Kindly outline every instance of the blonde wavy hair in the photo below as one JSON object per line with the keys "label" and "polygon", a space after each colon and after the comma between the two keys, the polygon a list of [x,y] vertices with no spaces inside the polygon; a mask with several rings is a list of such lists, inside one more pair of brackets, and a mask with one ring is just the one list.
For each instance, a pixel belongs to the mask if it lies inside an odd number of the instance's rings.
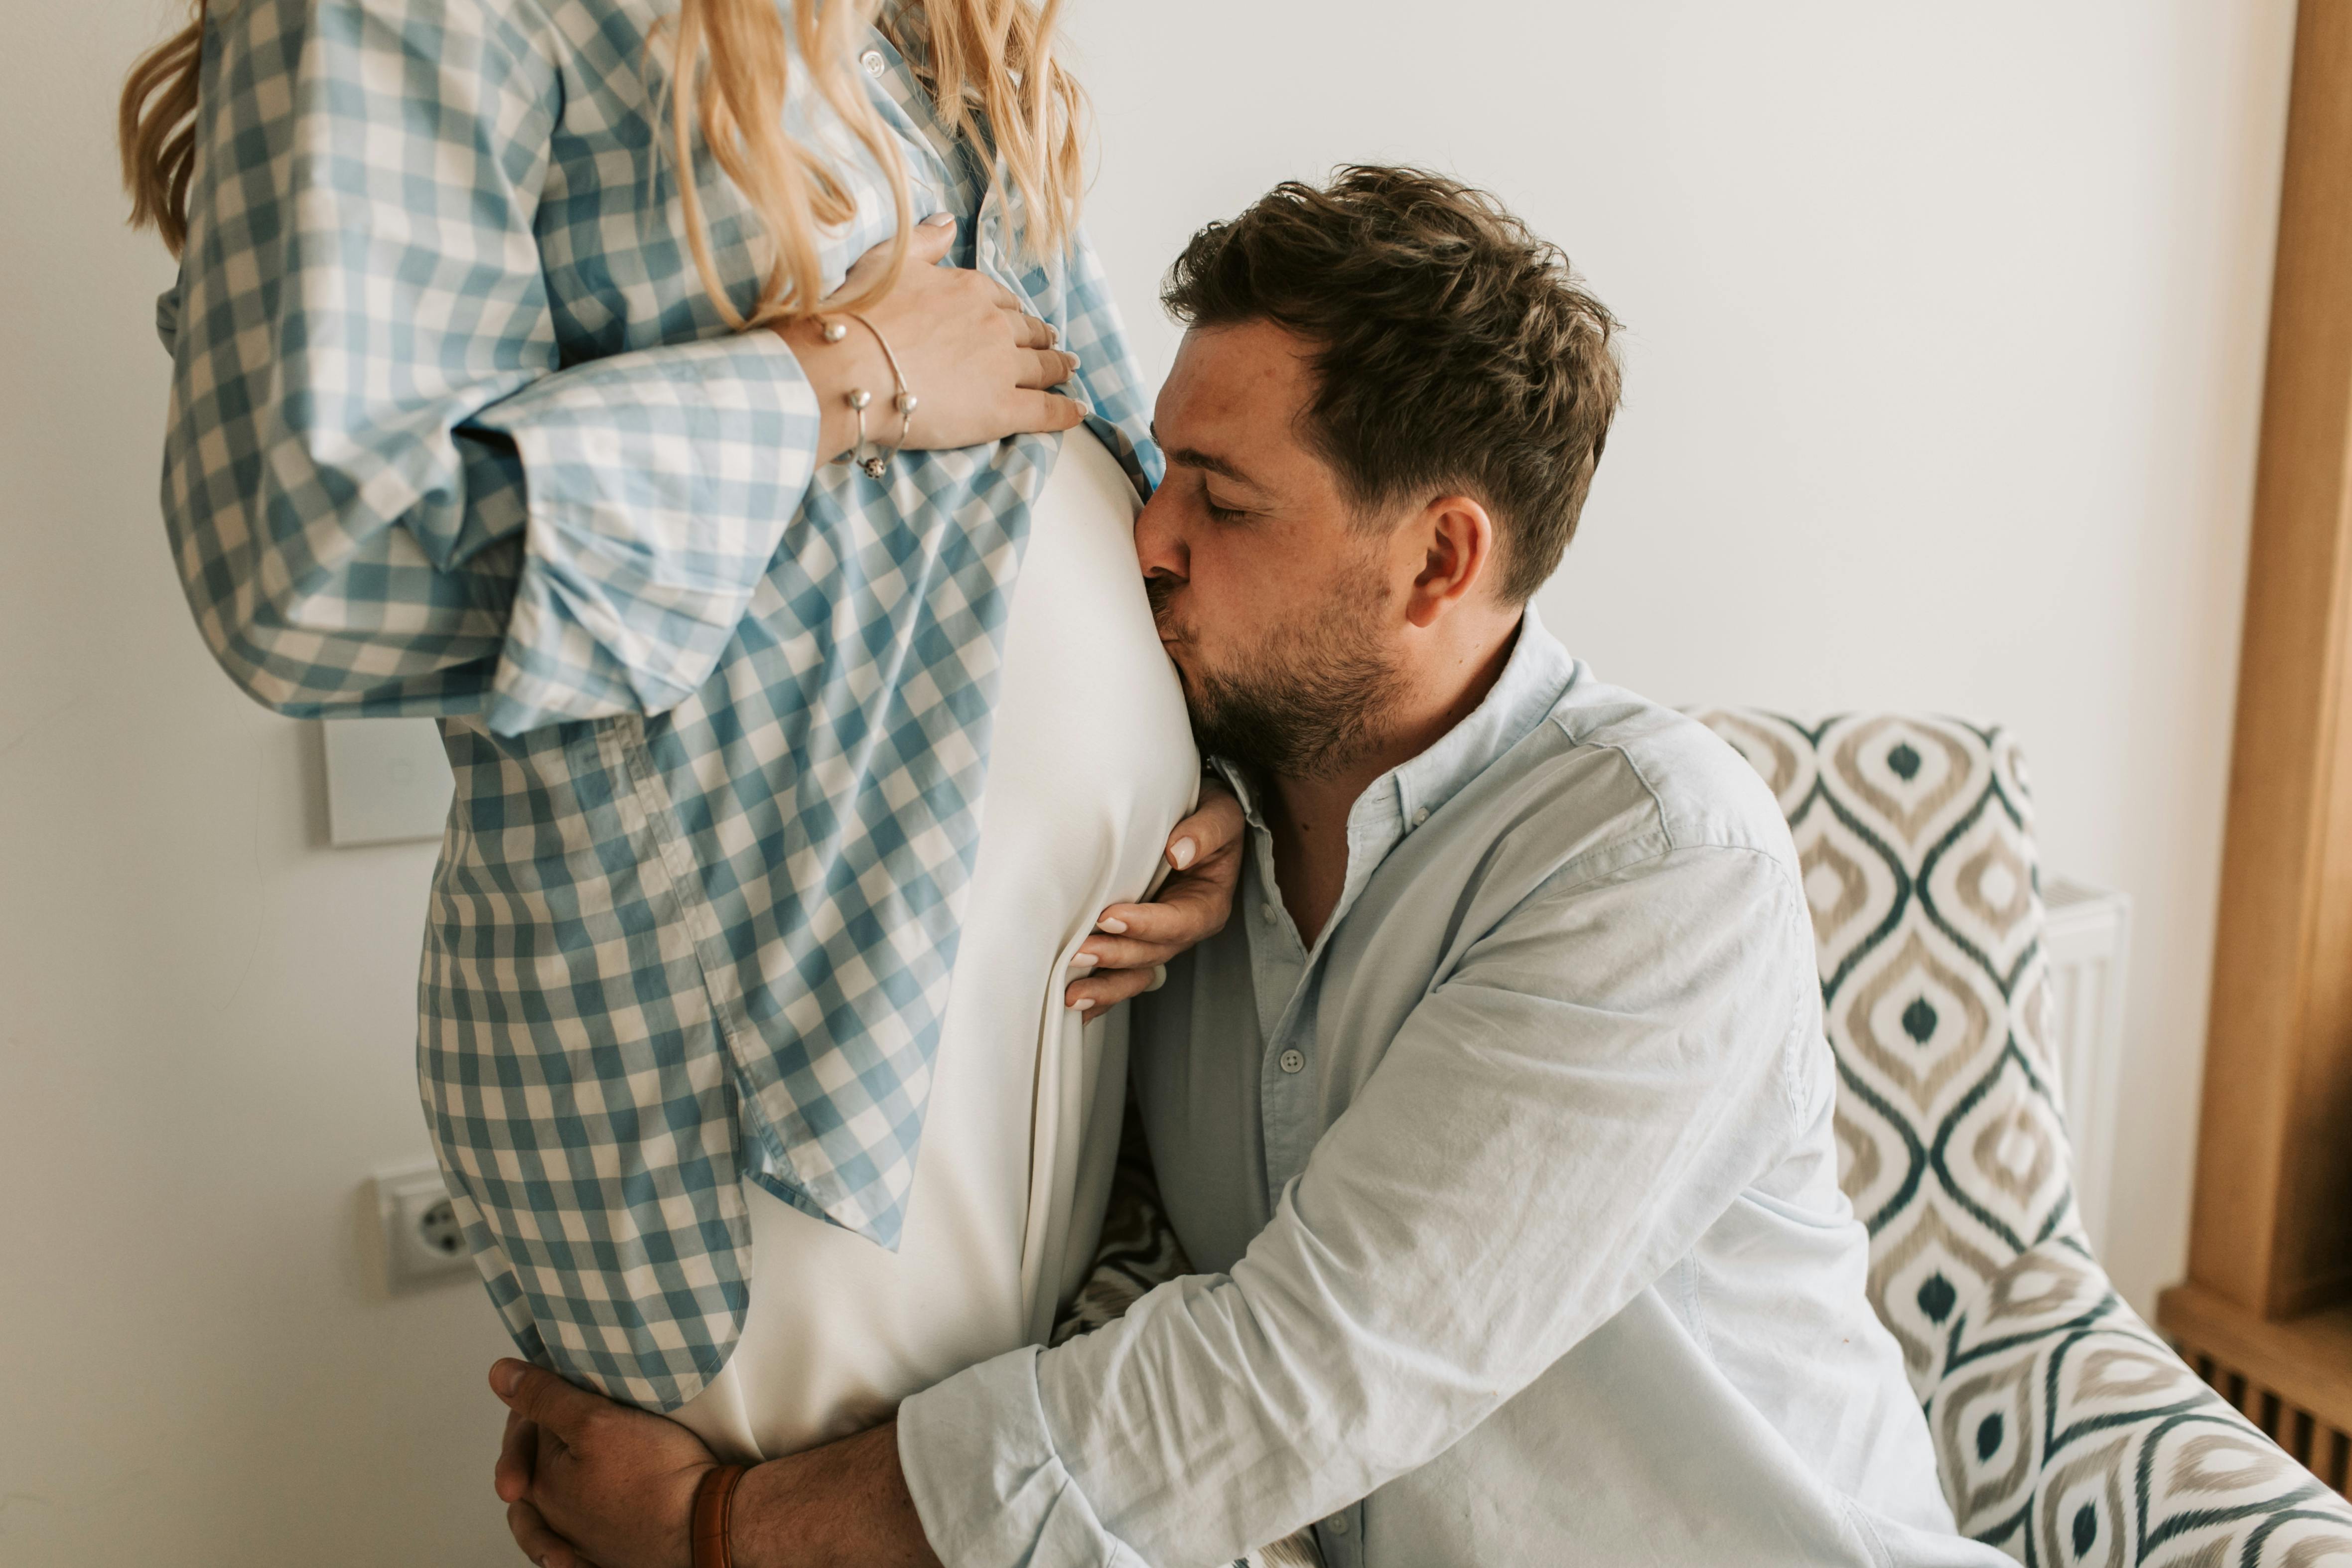
{"label": "blonde wavy hair", "polygon": [[[896,145],[853,75],[856,45],[868,25],[878,25],[921,77],[951,133],[992,150],[1020,202],[1024,249],[1033,257],[1059,253],[1069,243],[1082,191],[1086,98],[1051,50],[1060,0],[798,0],[787,19],[775,0],[684,0],[661,31],[672,59],[666,110],[691,249],[707,294],[732,327],[768,325],[811,314],[822,295],[819,231],[852,217],[854,196],[821,155],[785,130],[784,107],[792,92],[814,90],[887,173],[898,222],[888,265],[867,289],[837,304],[855,309],[887,291],[903,264],[910,218],[906,172]],[[121,95],[118,129],[133,227],[153,226],[176,257],[186,241],[188,193],[196,158],[195,119],[208,0],[194,0],[191,22],[133,65]],[[747,315],[730,301],[718,274],[694,171],[698,147],[716,162],[759,218],[772,253],[758,298]],[[808,82],[795,81],[795,52]]]}

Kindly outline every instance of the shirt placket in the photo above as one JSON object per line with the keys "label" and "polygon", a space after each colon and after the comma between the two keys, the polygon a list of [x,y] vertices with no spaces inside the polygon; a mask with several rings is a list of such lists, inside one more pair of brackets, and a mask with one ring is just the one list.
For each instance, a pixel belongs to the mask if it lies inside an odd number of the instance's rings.
{"label": "shirt placket", "polygon": [[1254,981],[1265,1052],[1260,1064],[1261,1114],[1268,1212],[1274,1212],[1283,1188],[1302,1171],[1322,1130],[1316,1042],[1319,1006],[1319,965],[1336,931],[1370,877],[1399,837],[1394,787],[1385,781],[1373,786],[1350,812],[1348,837],[1349,860],[1342,893],[1309,950],[1280,900],[1269,833],[1252,817],[1254,887],[1247,889]]}
{"label": "shirt placket", "polygon": [[[1302,1172],[1322,1131],[1315,1046],[1319,1008],[1320,965],[1334,933],[1375,869],[1402,836],[1405,806],[1395,784],[1385,780],[1370,789],[1350,812],[1348,838],[1349,864],[1340,898],[1309,951],[1279,899],[1269,833],[1252,812],[1252,857],[1244,890],[1259,1024],[1266,1046],[1259,1066],[1267,1213],[1277,1207],[1282,1190]],[[1365,1502],[1359,1500],[1313,1525],[1327,1568],[1361,1568]]]}
{"label": "shirt placket", "polygon": [[1249,913],[1254,979],[1262,1037],[1267,1042],[1260,1062],[1261,1120],[1268,1212],[1277,1204],[1282,1187],[1302,1168],[1317,1137],[1315,1081],[1309,1073],[1314,1007],[1307,976],[1312,961],[1278,896],[1268,837],[1262,830],[1252,834],[1255,849]]}
{"label": "shirt placket", "polygon": [[1314,1527],[1326,1568],[1359,1568],[1363,1557],[1363,1533],[1362,1523],[1366,1504],[1360,1501],[1326,1517]]}

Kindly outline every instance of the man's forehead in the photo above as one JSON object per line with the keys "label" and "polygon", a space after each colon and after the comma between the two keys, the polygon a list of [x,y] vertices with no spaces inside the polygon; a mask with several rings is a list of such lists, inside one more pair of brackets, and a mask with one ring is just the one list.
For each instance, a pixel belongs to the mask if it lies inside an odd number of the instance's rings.
{"label": "man's forehead", "polygon": [[1158,404],[1155,416],[1162,444],[1233,455],[1293,445],[1295,421],[1307,404],[1312,387],[1312,373],[1304,342],[1273,323],[1253,321],[1232,325],[1188,329]]}
{"label": "man's forehead", "polygon": [[1188,393],[1208,394],[1227,399],[1279,397],[1298,401],[1312,382],[1311,348],[1302,338],[1270,321],[1251,321],[1237,323],[1188,328],[1181,340],[1171,382],[1185,381]]}

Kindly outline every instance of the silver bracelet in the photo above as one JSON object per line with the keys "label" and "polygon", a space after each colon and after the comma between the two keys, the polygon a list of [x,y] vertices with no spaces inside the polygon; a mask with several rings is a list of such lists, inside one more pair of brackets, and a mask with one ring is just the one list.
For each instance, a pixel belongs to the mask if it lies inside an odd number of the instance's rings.
{"label": "silver bracelet", "polygon": [[[894,405],[902,418],[896,446],[886,449],[877,445],[869,452],[864,415],[873,397],[866,388],[853,388],[845,393],[845,400],[856,416],[856,441],[848,456],[871,479],[883,479],[890,454],[904,449],[919,399],[908,386],[902,370],[886,337],[862,313],[843,312],[870,331],[883,351],[896,384]],[[823,320],[819,334],[826,343],[837,343],[846,336],[847,327],[838,319]]]}

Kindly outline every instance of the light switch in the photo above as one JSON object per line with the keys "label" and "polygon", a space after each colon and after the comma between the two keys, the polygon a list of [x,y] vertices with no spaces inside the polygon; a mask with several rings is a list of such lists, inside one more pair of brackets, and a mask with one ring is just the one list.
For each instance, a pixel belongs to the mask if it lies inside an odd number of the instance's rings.
{"label": "light switch", "polygon": [[453,782],[436,723],[427,719],[370,719],[326,721],[323,725],[331,844],[347,847],[441,838],[453,795]]}

